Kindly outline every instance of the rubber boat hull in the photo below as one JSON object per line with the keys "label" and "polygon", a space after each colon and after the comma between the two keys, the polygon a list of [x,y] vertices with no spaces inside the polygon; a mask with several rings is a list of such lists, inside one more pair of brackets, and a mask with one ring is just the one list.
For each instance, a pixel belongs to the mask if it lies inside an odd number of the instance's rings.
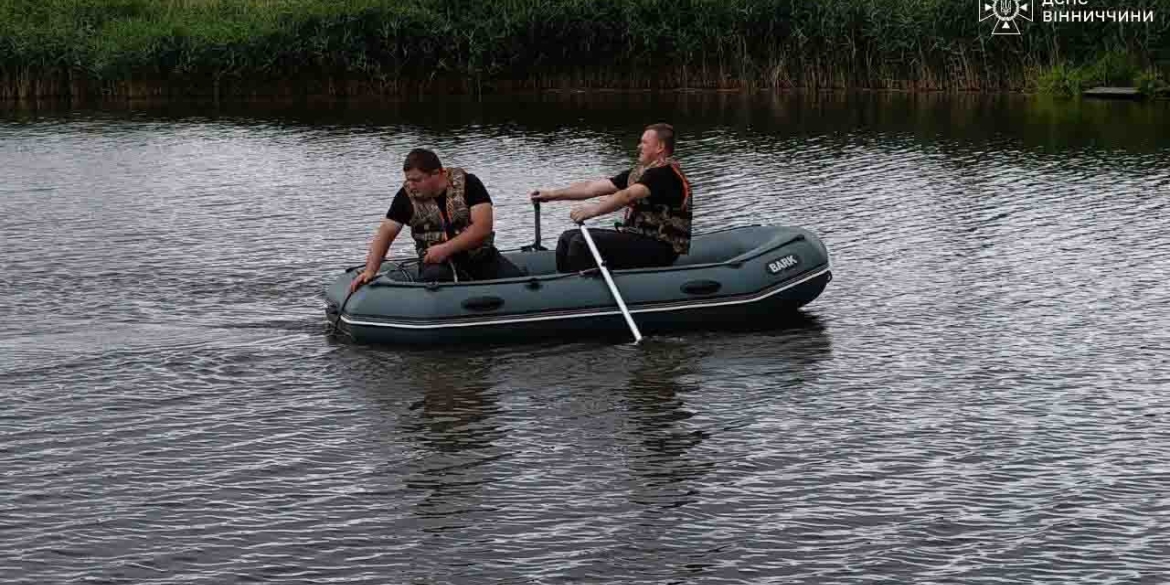
{"label": "rubber boat hull", "polygon": [[[326,289],[326,314],[336,330],[359,342],[420,345],[478,342],[523,342],[552,338],[578,339],[584,336],[630,336],[629,329],[604,279],[596,269],[578,273],[557,274],[554,251],[525,249],[504,254],[528,275],[519,278],[455,283],[424,283],[411,281],[417,273],[417,260],[387,260],[378,278],[349,295],[347,287],[362,266],[351,267],[337,277]],[[807,229],[785,226],[748,226],[704,234],[693,238],[691,253],[682,257],[671,267],[611,271],[612,278],[643,335],[730,328],[762,328],[782,326],[796,317],[796,310],[817,298],[832,279],[829,254],[821,240]]]}

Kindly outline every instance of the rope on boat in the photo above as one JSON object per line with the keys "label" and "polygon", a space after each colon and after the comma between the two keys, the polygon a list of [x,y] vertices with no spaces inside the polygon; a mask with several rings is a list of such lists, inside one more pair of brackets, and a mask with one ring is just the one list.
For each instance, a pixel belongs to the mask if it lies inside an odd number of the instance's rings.
{"label": "rope on boat", "polygon": [[[348,292],[338,309],[336,318],[330,322],[331,327],[327,335],[333,335],[340,332],[339,324],[346,305],[354,293],[362,287],[359,287]],[[406,268],[407,265],[420,262],[416,259],[410,259],[391,263],[395,266],[391,270],[399,272],[404,276],[403,280],[407,282],[416,282],[415,278]],[[383,275],[378,275],[365,285],[371,285]]]}

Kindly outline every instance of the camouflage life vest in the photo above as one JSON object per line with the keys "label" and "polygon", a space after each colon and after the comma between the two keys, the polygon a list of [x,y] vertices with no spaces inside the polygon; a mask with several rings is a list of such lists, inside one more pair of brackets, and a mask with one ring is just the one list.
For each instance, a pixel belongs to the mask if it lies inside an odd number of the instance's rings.
{"label": "camouflage life vest", "polygon": [[629,186],[637,182],[648,169],[664,166],[669,166],[678,177],[683,185],[683,199],[680,206],[651,204],[648,197],[637,200],[628,206],[621,231],[638,234],[654,238],[671,245],[675,252],[680,255],[689,253],[692,220],[691,203],[691,188],[677,161],[671,158],[665,158],[646,165],[636,165],[630,172],[627,184]]}
{"label": "camouflage life vest", "polygon": [[[466,172],[460,168],[449,168],[444,170],[447,176],[448,185],[445,191],[435,195],[425,195],[413,190],[407,183],[403,186],[413,206],[413,213],[410,223],[411,233],[416,245],[416,250],[421,260],[429,246],[447,241],[448,237],[446,228],[448,220],[456,236],[460,234],[471,224],[471,214],[465,198],[466,182]],[[493,249],[494,232],[478,246],[463,252],[473,260],[483,256]],[[446,193],[445,209],[446,213],[446,222],[440,210],[437,199],[441,193]]]}

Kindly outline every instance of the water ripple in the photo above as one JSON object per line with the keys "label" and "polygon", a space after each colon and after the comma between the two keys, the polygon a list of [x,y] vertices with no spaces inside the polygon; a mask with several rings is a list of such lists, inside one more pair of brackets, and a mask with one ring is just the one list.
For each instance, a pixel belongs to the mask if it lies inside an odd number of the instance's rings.
{"label": "water ripple", "polygon": [[[1147,132],[1169,113],[1160,104],[1070,105],[1059,115],[1042,105],[921,98],[773,98],[615,95],[522,103],[448,102],[434,111],[400,103],[377,110],[277,114],[98,112],[6,118],[0,125],[0,233],[5,234],[0,291],[0,574],[5,582],[668,583],[800,582],[1128,583],[1157,581],[1170,543],[1160,525],[1170,506],[1160,489],[1170,478],[1169,401],[1170,298],[1164,137]],[[777,221],[812,228],[833,252],[834,282],[798,321],[775,330],[652,337],[638,347],[574,338],[543,345],[415,350],[350,345],[326,335],[320,291],[340,268],[362,262],[369,238],[401,180],[400,160],[414,146],[426,146],[482,177],[496,203],[498,242],[513,249],[533,238],[529,190],[614,174],[630,163],[638,133],[649,119],[672,119],[683,132],[679,154],[695,187],[698,230]],[[549,204],[542,213],[545,242],[571,226],[568,204]]]}

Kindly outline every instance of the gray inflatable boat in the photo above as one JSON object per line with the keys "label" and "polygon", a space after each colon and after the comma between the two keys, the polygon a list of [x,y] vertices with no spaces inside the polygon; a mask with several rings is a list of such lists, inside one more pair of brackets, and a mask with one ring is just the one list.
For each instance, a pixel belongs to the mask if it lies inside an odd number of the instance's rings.
{"label": "gray inflatable boat", "polygon": [[[350,267],[326,288],[327,317],[335,330],[360,342],[408,344],[445,344],[469,342],[521,342],[551,337],[574,339],[586,334],[630,337],[631,330],[599,268],[576,273],[556,273],[555,252],[541,247],[538,218],[536,243],[518,250],[501,252],[527,275],[515,278],[451,283],[415,282],[418,259],[387,259],[376,279],[349,295],[347,287],[364,265]],[[701,234],[692,238],[691,251],[669,267],[619,270],[609,272],[637,328],[645,335],[703,329],[777,327],[794,318],[796,309],[816,299],[832,278],[828,251],[818,237],[806,229],[784,226],[748,226]]]}

